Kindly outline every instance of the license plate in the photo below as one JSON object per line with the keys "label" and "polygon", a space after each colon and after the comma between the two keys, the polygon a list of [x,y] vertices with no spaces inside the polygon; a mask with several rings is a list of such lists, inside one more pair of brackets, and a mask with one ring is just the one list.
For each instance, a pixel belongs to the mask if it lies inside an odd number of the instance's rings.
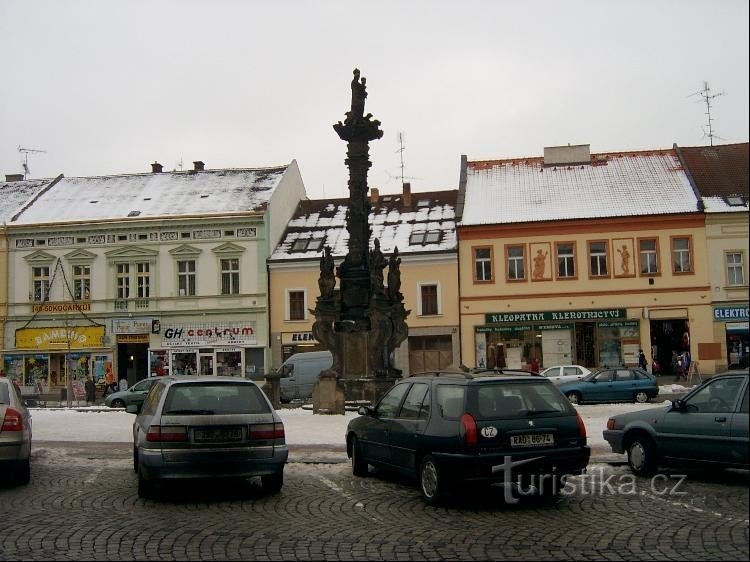
{"label": "license plate", "polygon": [[543,434],[531,434],[515,435],[511,436],[511,446],[516,447],[520,447],[539,446],[554,444],[553,435],[548,433]]}
{"label": "license plate", "polygon": [[242,428],[203,428],[194,430],[194,438],[195,442],[232,442],[241,441],[243,437],[243,432]]}

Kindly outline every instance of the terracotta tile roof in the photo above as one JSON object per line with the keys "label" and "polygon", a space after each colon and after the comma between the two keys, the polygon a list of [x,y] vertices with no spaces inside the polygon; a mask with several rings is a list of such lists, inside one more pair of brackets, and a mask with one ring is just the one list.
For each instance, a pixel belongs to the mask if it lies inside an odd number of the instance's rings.
{"label": "terracotta tile roof", "polygon": [[704,197],[718,197],[743,196],[746,202],[750,195],[749,188],[749,162],[750,156],[749,143],[741,143],[716,146],[688,147],[678,147],[677,149],[699,192]]}

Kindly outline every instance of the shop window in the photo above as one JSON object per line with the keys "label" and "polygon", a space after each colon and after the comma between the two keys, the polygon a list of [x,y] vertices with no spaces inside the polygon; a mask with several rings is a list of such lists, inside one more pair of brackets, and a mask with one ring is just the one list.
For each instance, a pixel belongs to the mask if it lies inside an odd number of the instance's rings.
{"label": "shop window", "polygon": [[196,293],[196,260],[181,260],[177,262],[178,276],[178,292],[179,296],[194,296]]}
{"label": "shop window", "polygon": [[44,302],[49,300],[50,282],[50,266],[36,266],[32,268],[33,296],[33,302]]}
{"label": "shop window", "polygon": [[436,315],[440,314],[438,284],[420,284],[420,289],[419,293],[420,299],[419,305],[420,315],[424,316],[431,315]]}
{"label": "shop window", "polygon": [[91,273],[91,269],[89,265],[73,265],[73,277],[74,299],[77,300],[90,300]]}
{"label": "shop window", "polygon": [[672,251],[673,273],[688,273],[692,272],[691,245],[691,241],[689,237],[672,237]]}
{"label": "shop window", "polygon": [[648,239],[639,239],[638,242],[640,266],[640,271],[641,275],[647,275],[658,274],[658,260],[657,239],[650,238]]}
{"label": "shop window", "polygon": [[589,258],[590,276],[593,278],[609,277],[608,260],[608,247],[606,241],[592,241],[588,243],[589,251]]}
{"label": "shop window", "polygon": [[727,285],[732,286],[740,286],[745,285],[744,263],[743,254],[742,252],[726,252],[727,276]]}
{"label": "shop window", "polygon": [[221,294],[239,294],[239,258],[224,258],[220,260],[221,278]]}
{"label": "shop window", "polygon": [[306,306],[305,308],[306,295],[304,290],[288,290],[287,293],[288,297],[287,302],[287,306],[288,310],[287,319],[291,321],[305,320],[306,318],[305,314]]}
{"label": "shop window", "polygon": [[572,279],[576,278],[575,261],[575,244],[571,242],[562,242],[556,244],[557,264],[557,279]]}
{"label": "shop window", "polygon": [[520,245],[516,246],[506,246],[507,264],[507,279],[510,281],[520,281],[525,280],[525,245]]}
{"label": "shop window", "polygon": [[477,247],[473,249],[474,275],[474,282],[489,282],[493,281],[492,262],[492,248],[488,247]]}

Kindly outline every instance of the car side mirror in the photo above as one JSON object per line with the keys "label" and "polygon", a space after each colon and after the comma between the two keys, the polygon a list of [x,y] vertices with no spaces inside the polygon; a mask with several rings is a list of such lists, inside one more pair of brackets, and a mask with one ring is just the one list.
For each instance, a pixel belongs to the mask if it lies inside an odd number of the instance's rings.
{"label": "car side mirror", "polygon": [[370,407],[366,406],[360,406],[358,409],[358,414],[362,416],[369,416],[373,415],[373,411]]}
{"label": "car side mirror", "polygon": [[677,399],[672,401],[672,410],[677,411],[684,411],[687,409],[686,404],[683,399]]}
{"label": "car side mirror", "polygon": [[127,413],[135,414],[139,414],[141,409],[141,405],[133,404],[129,404],[131,405],[127,405],[125,409]]}

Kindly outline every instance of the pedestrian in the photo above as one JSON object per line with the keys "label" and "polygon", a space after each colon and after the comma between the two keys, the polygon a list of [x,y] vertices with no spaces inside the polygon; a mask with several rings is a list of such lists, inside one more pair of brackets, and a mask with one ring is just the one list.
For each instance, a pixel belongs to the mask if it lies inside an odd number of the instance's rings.
{"label": "pedestrian", "polygon": [[88,376],[84,386],[85,386],[85,392],[87,405],[92,405],[95,403],[96,395],[96,386],[91,376]]}
{"label": "pedestrian", "polygon": [[0,368],[0,378],[5,378],[7,376],[4,369]]}
{"label": "pedestrian", "polygon": [[645,371],[646,370],[647,370],[648,363],[644,352],[642,349],[639,349],[638,362],[638,366]]}
{"label": "pedestrian", "polygon": [[679,362],[680,364],[679,357],[674,349],[673,349],[670,365],[672,373],[674,374],[676,378],[675,380],[679,380],[680,376],[680,367]]}
{"label": "pedestrian", "polygon": [[691,358],[689,350],[685,350],[681,355],[682,367],[686,379],[689,372],[690,365],[691,361]]}
{"label": "pedestrian", "polygon": [[531,371],[538,374],[540,366],[539,365],[539,361],[537,357],[533,357],[531,360],[530,367]]}

